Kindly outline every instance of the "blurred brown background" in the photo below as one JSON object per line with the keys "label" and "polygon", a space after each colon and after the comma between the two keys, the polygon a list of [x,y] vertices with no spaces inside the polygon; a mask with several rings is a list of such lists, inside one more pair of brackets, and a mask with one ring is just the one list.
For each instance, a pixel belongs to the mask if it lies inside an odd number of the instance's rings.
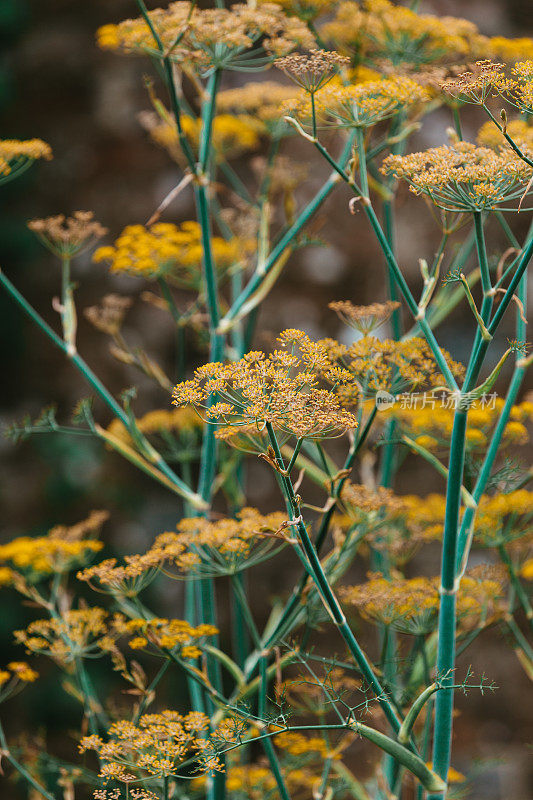
{"label": "blurred brown background", "polygon": [[[90,208],[115,238],[125,224],[145,222],[176,181],[177,170],[165,153],[151,145],[136,118],[150,104],[142,81],[150,63],[100,52],[94,45],[94,31],[102,24],[136,14],[133,0],[34,0],[2,0],[0,7],[0,107],[2,139],[39,137],[52,144],[54,161],[34,168],[0,192],[0,266],[45,318],[58,329],[50,299],[59,291],[59,268],[25,228],[27,219]],[[26,533],[39,533],[60,522],[74,523],[91,509],[105,507],[112,513],[103,535],[117,552],[134,552],[145,547],[155,534],[176,524],[176,500],[89,438],[40,435],[16,446],[0,438],[0,494],[2,542]],[[348,298],[360,304],[385,297],[384,267],[363,218],[348,214],[348,193],[340,187],[319,214],[325,246],[302,249],[291,261],[260,313],[256,345],[268,346],[272,334],[288,326],[303,328],[312,336],[340,335],[338,320],[327,308],[328,301]],[[533,695],[512,650],[503,648],[498,635],[487,633],[465,657],[478,673],[484,671],[501,687],[494,695],[461,697],[462,720],[458,726],[456,768],[468,767],[467,753],[494,761],[475,783],[472,796],[478,800],[526,800],[532,796],[531,753],[523,745],[532,739],[531,709]],[[0,422],[6,425],[28,413],[35,417],[45,405],[57,404],[59,419],[65,419],[79,398],[89,393],[81,378],[35,327],[31,326],[7,297],[0,293],[1,396]],[[487,35],[533,36],[533,5],[522,0],[471,0],[467,2],[422,2],[422,10],[468,17]],[[79,350],[115,395],[134,383],[140,384],[137,411],[167,407],[168,396],[110,357],[106,340],[80,316]],[[414,285],[419,257],[432,258],[440,234],[423,203],[403,193],[398,208],[398,252],[401,265]],[[37,731],[41,723],[57,729],[76,722],[52,674],[46,684],[24,694],[9,710],[19,709],[19,721]],[[172,373],[173,354],[171,330],[163,315],[138,301],[130,315],[124,332],[131,342],[140,343]],[[74,270],[80,311],[110,291],[139,295],[145,284],[128,276],[109,276],[104,266],[93,266],[88,255],[79,258]],[[458,360],[464,359],[472,339],[470,318],[458,311],[440,330],[439,338]],[[266,510],[279,507],[270,478],[260,464],[250,463],[250,502]],[[10,644],[12,628],[22,625],[26,615],[6,592],[1,600],[0,640],[9,658],[18,652]],[[415,461],[408,460],[397,485],[399,492],[442,490]],[[426,121],[417,143],[421,148],[442,143],[450,121],[443,110]],[[284,591],[284,574],[278,569],[258,575],[257,597]],[[318,187],[327,170],[315,161],[309,178],[298,191],[302,204]],[[184,194],[171,207],[164,218],[179,221],[194,216],[190,194]],[[494,257],[506,247],[498,232],[489,237],[489,251]],[[475,136],[476,118],[472,113],[463,120],[466,139]],[[287,149],[301,159],[315,156],[293,141]],[[513,225],[520,239],[529,223],[526,214]],[[108,423],[108,412],[97,403],[96,418]],[[169,605],[179,604],[181,588],[176,586],[174,597],[165,597]],[[2,797],[10,798],[15,789],[2,787]],[[252,174],[244,163],[239,168],[246,179]]]}

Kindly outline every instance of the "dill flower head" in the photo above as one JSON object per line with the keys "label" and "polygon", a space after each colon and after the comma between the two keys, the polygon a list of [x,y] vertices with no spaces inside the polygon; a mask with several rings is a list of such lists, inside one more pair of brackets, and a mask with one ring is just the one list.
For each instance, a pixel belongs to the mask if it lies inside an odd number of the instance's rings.
{"label": "dill flower head", "polygon": [[349,301],[335,301],[329,303],[329,308],[336,312],[341,320],[365,336],[378,328],[385,323],[396,309],[400,307],[400,303],[396,301],[388,301],[384,303],[374,303],[364,306],[355,306]]}
{"label": "dill flower head", "polygon": [[183,658],[199,658],[202,653],[201,646],[206,637],[218,634],[218,629],[211,625],[191,626],[186,620],[159,618],[153,618],[149,620],[142,618],[127,619],[120,614],[116,614],[113,620],[113,632],[118,636],[126,636],[129,640],[129,647],[134,650],[156,648],[156,652],[161,649],[174,651]]}
{"label": "dill flower head", "polygon": [[94,219],[94,212],[84,211],[76,211],[73,216],[67,218],[63,215],[58,215],[43,219],[35,219],[27,223],[28,227],[48,249],[62,259],[68,259],[90,246],[107,233],[107,229]]}
{"label": "dill flower head", "polygon": [[475,519],[474,536],[477,543],[487,547],[497,547],[503,545],[511,545],[514,554],[523,551],[527,553],[533,542],[533,492],[526,489],[520,489],[504,493],[500,491],[492,496],[484,495],[480,500]]}
{"label": "dill flower head", "polygon": [[[392,116],[400,110],[405,110],[429,99],[429,94],[427,90],[411,78],[399,76],[377,80],[371,80],[345,86],[335,81],[316,97],[316,111],[318,119],[321,123],[352,128],[357,127],[366,128]],[[304,97],[294,104],[289,103],[285,106],[289,111],[304,120],[309,119],[310,107]]]}
{"label": "dill flower head", "polygon": [[[201,280],[201,267],[203,251],[201,241],[201,228],[197,221],[187,221],[178,226],[171,223],[157,223],[147,227],[140,225],[130,225],[125,228],[112,246],[101,247],[95,253],[92,260],[96,263],[107,262],[112,272],[125,272],[131,275],[152,278],[158,275],[168,275],[176,284],[185,288],[199,288]],[[219,270],[224,270],[241,262],[249,244],[237,238],[226,240],[215,235],[212,239],[213,254]]]}
{"label": "dill flower head", "polygon": [[429,14],[420,14],[405,6],[394,4],[388,0],[367,0],[359,5],[348,2],[340,3],[333,19],[321,27],[321,37],[327,41],[332,41],[341,52],[360,59],[362,55],[374,63],[387,58],[393,65],[408,64],[418,66],[430,63],[455,61],[460,57],[480,50],[487,38],[480,36],[476,25],[464,19],[448,16],[437,16]]}
{"label": "dill flower head", "polygon": [[103,544],[95,538],[98,534],[101,527],[109,515],[104,511],[93,511],[87,519],[72,526],[58,525],[51,529],[47,535],[36,537],[22,536],[0,546],[0,564],[9,571],[4,574],[4,582],[12,582],[5,579],[9,574],[13,580],[16,572],[32,582],[50,574],[61,574],[87,562],[91,556],[102,548]]}
{"label": "dill flower head", "polygon": [[301,331],[287,330],[278,337],[284,348],[267,355],[261,351],[250,352],[237,361],[228,363],[209,363],[195,370],[194,378],[177,385],[173,393],[173,404],[180,406],[190,404],[203,413],[207,422],[217,422],[234,427],[241,426],[254,426],[260,432],[268,422],[276,429],[289,436],[319,439],[339,435],[357,426],[357,420],[352,414],[342,409],[335,391],[319,388],[319,377],[323,371],[332,383],[350,379],[350,375],[329,363],[325,347],[320,343],[314,343]]}
{"label": "dill flower head", "polygon": [[[378,573],[369,573],[367,582],[354,587],[346,587],[340,590],[341,597],[347,604],[355,606],[363,618],[371,622],[385,624],[400,632],[415,635],[427,634],[435,629],[440,605],[439,590],[440,579],[421,577],[407,579],[396,571],[389,579]],[[468,571],[463,577],[457,599],[458,624],[462,633],[489,625],[506,611],[503,601],[505,582],[502,570],[485,564]]]}
{"label": "dill flower head", "polygon": [[292,54],[276,61],[275,65],[287,75],[298,85],[308,93],[313,94],[326,85],[339,71],[350,60],[333,51],[311,49],[309,55]]}
{"label": "dill flower head", "polygon": [[121,328],[126,314],[133,302],[130,297],[114,294],[110,294],[103,297],[100,305],[91,306],[84,309],[84,315],[95,328],[100,331],[112,336],[116,336],[119,332]]}
{"label": "dill flower head", "polygon": [[482,60],[475,63],[470,71],[465,72],[456,77],[445,80],[441,85],[443,90],[454,97],[471,103],[483,105],[489,96],[506,92],[512,84],[506,79],[503,73],[505,65],[488,60]]}
{"label": "dill flower head", "polygon": [[[432,452],[447,451],[453,427],[454,409],[454,402],[446,402],[446,398],[435,396],[430,398],[423,406],[413,402],[412,404],[399,402],[390,408],[380,412],[379,419],[384,422],[392,416],[409,437]],[[500,397],[492,399],[479,399],[469,409],[466,437],[466,448],[469,454],[475,455],[484,451],[501,414],[504,402]],[[530,439],[526,425],[533,420],[533,403],[527,401],[512,407],[509,421],[504,429],[501,447],[527,444]]]}
{"label": "dill flower head", "polygon": [[287,525],[286,515],[278,511],[263,516],[256,508],[245,507],[234,517],[211,521],[204,518],[181,519],[177,526],[177,532],[165,532],[156,538],[152,552],[159,553],[162,560],[178,570],[178,575],[187,575],[193,570],[200,573],[213,575],[232,574],[261,562],[279,550],[284,543],[283,531]]}
{"label": "dill flower head", "polygon": [[[194,711],[184,714],[171,710],[164,710],[159,713],[143,714],[136,724],[128,720],[119,720],[110,727],[105,741],[97,735],[85,736],[80,743],[80,752],[95,751],[101,763],[100,777],[106,782],[111,779],[127,783],[137,778],[178,776],[181,765],[186,761],[193,760],[195,772],[204,773],[223,770],[223,765],[216,754],[214,746],[217,730],[208,736],[210,721],[206,714]],[[233,727],[233,742],[242,734],[242,725],[237,720]],[[232,736],[228,723],[223,722],[220,727],[226,737]]]}
{"label": "dill flower head", "polygon": [[451,212],[478,211],[497,208],[504,202],[521,197],[531,177],[533,170],[509,148],[501,149],[499,152],[464,141],[455,141],[450,144],[403,156],[389,155],[383,163],[382,172],[406,180],[412,192],[425,195],[438,207]]}
{"label": "dill flower head", "polygon": [[[272,57],[285,55],[298,47],[307,48],[314,46],[314,38],[304,23],[296,17],[286,15],[278,4],[264,3],[258,8],[243,4],[232,5],[231,9],[221,8],[201,9],[184,0],[170,3],[167,9],[159,9],[149,12],[151,22],[162,44],[164,52],[170,59],[187,67],[196,67],[203,71],[213,68],[236,69],[245,68],[253,63],[252,58],[261,52],[258,46],[261,39],[262,55]],[[104,25],[97,33],[98,45],[103,48],[121,52],[160,55],[160,51],[144,18],[140,17],[132,20],[126,20],[116,25]]]}
{"label": "dill flower head", "polygon": [[79,657],[96,657],[113,649],[114,643],[108,629],[108,614],[104,609],[97,607],[66,610],[60,618],[41,619],[31,622],[25,630],[14,631],[15,640],[25,647],[27,651],[49,656],[55,661],[61,664],[69,664]]}
{"label": "dill flower head", "polygon": [[502,60],[509,64],[521,61],[533,59],[533,39],[529,37],[508,38],[501,36],[497,36],[488,38],[487,49],[492,58]]}
{"label": "dill flower head", "polygon": [[[352,403],[363,397],[373,396],[375,392],[383,390],[395,393],[404,390],[408,387],[412,389],[424,386],[438,386],[443,380],[430,349],[425,340],[418,337],[397,341],[390,339],[381,340],[368,334],[349,345],[344,345],[333,339],[326,339],[319,342],[326,350],[330,369],[336,368],[349,372],[353,381],[346,381],[338,388],[337,392],[344,403]],[[464,371],[462,365],[453,361],[448,353],[443,353],[453,373],[460,376]]]}
{"label": "dill flower head", "polygon": [[[190,445],[190,436],[202,429],[202,421],[192,408],[177,408],[175,409],[155,409],[136,419],[135,423],[138,430],[148,436],[155,435],[162,435],[166,440],[170,435],[178,438],[183,434],[188,435],[188,441]],[[106,430],[115,438],[131,446],[135,442],[121,420],[113,419]]]}
{"label": "dill flower head", "polygon": [[52,151],[49,145],[40,139],[20,140],[0,140],[0,183],[4,183],[18,176],[28,168],[37,159],[52,160]]}
{"label": "dill flower head", "polygon": [[[258,149],[261,144],[261,138],[267,133],[267,129],[260,119],[248,114],[240,114],[220,113],[215,116],[212,126],[211,144],[216,161],[233,159]],[[179,138],[175,121],[169,114],[162,118],[154,113],[146,112],[140,115],[141,123],[156,144],[166,150],[173,160],[183,167],[186,163]],[[193,150],[197,151],[202,127],[201,119],[182,114],[181,123],[183,132]]]}
{"label": "dill flower head", "polygon": [[[524,152],[529,153],[533,153],[533,126],[528,124],[527,119],[517,118],[508,121],[506,125],[506,131],[511,138],[520,148]],[[477,142],[480,146],[489,147],[497,151],[510,146],[503,136],[502,131],[489,120],[480,127],[477,137]]]}
{"label": "dill flower head", "polygon": [[217,107],[222,115],[229,112],[234,113],[247,119],[253,119],[256,125],[260,124],[261,132],[273,138],[278,138],[289,133],[294,133],[292,129],[284,120],[280,120],[280,107],[286,102],[295,98],[298,92],[297,88],[291,85],[286,85],[271,81],[263,81],[259,82],[251,81],[240,87],[219,91],[217,95]]}

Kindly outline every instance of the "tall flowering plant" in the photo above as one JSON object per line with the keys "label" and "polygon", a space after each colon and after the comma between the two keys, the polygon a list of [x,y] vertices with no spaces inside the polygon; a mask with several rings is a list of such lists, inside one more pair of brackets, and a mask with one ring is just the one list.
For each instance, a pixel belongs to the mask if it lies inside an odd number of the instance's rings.
{"label": "tall flowering plant", "polygon": [[[533,176],[533,40],[484,37],[468,20],[430,16],[385,0],[284,0],[202,8],[185,0],[151,11],[137,0],[137,17],[98,30],[98,47],[151,62],[160,80],[149,85],[151,107],[141,124],[175,164],[176,186],[144,225],[135,221],[113,236],[87,211],[30,221],[28,226],[59,261],[58,327],[50,327],[1,270],[0,283],[20,309],[67,358],[113,417],[106,422],[84,398],[66,423],[49,410],[11,426],[13,438],[57,431],[93,436],[176,497],[175,527],[155,534],[148,551],[102,560],[100,531],[109,514],[97,510],[82,522],[16,538],[0,547],[0,581],[30,602],[34,618],[14,636],[30,661],[11,662],[0,670],[2,702],[37,679],[39,662],[49,657],[64,676],[63,684],[80,707],[79,749],[67,760],[43,752],[31,763],[0,727],[1,754],[34,797],[151,800],[177,798],[408,798],[443,800],[468,779],[453,768],[454,694],[473,688],[494,690],[490,677],[459,673],[455,659],[488,627],[501,631],[530,677],[533,671],[529,582],[533,576],[531,468],[510,467],[501,455],[528,444],[533,404],[518,397],[531,357],[526,344],[527,270],[533,251],[533,225],[520,241],[513,220],[528,213]],[[349,189],[354,238],[367,226],[385,271],[388,295],[365,307],[343,297],[330,305],[346,327],[342,340],[314,339],[296,328],[278,332],[272,351],[253,350],[258,310],[297,249],[304,247],[306,225],[341,183]],[[76,256],[97,244],[92,261],[148,283],[143,298],[168,314],[175,327],[176,368],[173,375],[122,331],[133,298],[110,293],[83,314],[110,341],[112,354],[158,385],[163,406],[139,416],[131,390],[116,398],[80,354],[77,344]],[[424,201],[442,232],[432,263],[420,258],[420,278],[408,281],[397,256],[395,210],[398,194],[417,212]],[[293,137],[300,137],[308,157],[325,160],[332,172],[307,205],[299,208],[295,190],[307,171],[284,152]],[[282,587],[271,609],[254,592],[253,574],[280,558],[282,549],[300,571],[293,587]],[[395,492],[397,471],[407,452],[423,460],[446,491],[423,497]],[[0,141],[0,179],[7,180],[52,153],[38,139]],[[439,343],[438,327],[459,304],[471,316],[471,348],[463,365]],[[273,508],[249,508],[246,497],[246,468],[257,456],[276,481],[279,499]],[[417,152],[413,137],[436,110],[445,110],[452,124],[436,147]],[[184,581],[183,606],[163,618],[147,588],[173,580]],[[413,574],[411,559],[431,542],[441,550],[440,574]],[[462,136],[469,103],[480,107],[489,117],[474,142]],[[195,220],[172,220],[172,200],[183,191],[194,194]],[[182,679],[186,697],[169,706],[159,699],[172,674]],[[351,759],[351,749],[361,737],[374,754],[371,774]],[[487,252],[486,229],[496,226],[508,240],[503,254]],[[94,681],[93,659],[102,659],[114,677],[103,692]],[[250,158],[260,179],[245,184],[234,159]],[[505,397],[496,399],[494,388],[509,361],[514,365]],[[503,319],[514,318],[516,336],[505,345],[499,329]],[[220,605],[222,587],[230,593],[231,630]],[[363,564],[369,578],[353,585],[352,564]],[[239,88],[224,88],[228,72],[245,75]],[[204,364],[192,361],[192,341],[205,352]],[[248,80],[248,75],[268,70],[269,81]],[[94,606],[80,597],[87,585],[94,594]]]}

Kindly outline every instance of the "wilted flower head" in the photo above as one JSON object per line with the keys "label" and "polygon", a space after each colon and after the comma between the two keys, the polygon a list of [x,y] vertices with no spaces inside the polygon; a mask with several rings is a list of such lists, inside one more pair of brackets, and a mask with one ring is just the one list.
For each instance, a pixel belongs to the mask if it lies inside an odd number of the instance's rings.
{"label": "wilted flower head", "polygon": [[531,177],[532,169],[509,148],[502,149],[498,152],[463,141],[455,141],[451,144],[404,156],[392,155],[385,159],[382,170],[386,174],[392,174],[407,181],[414,194],[425,194],[440,208],[450,211],[478,211],[495,208],[505,201],[513,200],[521,196]]}
{"label": "wilted flower head", "polygon": [[84,310],[85,317],[99,330],[114,337],[120,330],[127,311],[131,306],[133,301],[130,297],[114,294],[110,294],[103,297],[100,305],[88,307]]}
{"label": "wilted flower head", "polygon": [[483,104],[490,95],[501,94],[510,86],[510,82],[504,77],[503,70],[506,65],[488,60],[483,60],[475,63],[470,71],[465,72],[454,78],[448,79],[442,83],[443,90],[456,98],[478,104]]}
{"label": "wilted flower head", "polygon": [[36,160],[39,159],[51,160],[52,156],[52,151],[49,145],[40,139],[18,140],[9,139],[7,140],[0,140],[0,183],[4,183],[11,179],[16,177]]}
{"label": "wilted flower head", "polygon": [[400,303],[396,301],[388,301],[384,303],[374,303],[364,306],[355,306],[349,301],[336,301],[329,303],[329,308],[336,312],[341,320],[365,336],[385,323],[396,309],[400,307]]}
{"label": "wilted flower head", "polygon": [[308,93],[313,94],[323,87],[338,73],[341,68],[349,63],[349,59],[331,51],[311,49],[309,55],[293,54],[277,60],[274,64],[284,72],[298,85]]}
{"label": "wilted flower head", "polygon": [[94,212],[82,211],[76,211],[73,216],[67,218],[63,215],[54,216],[44,219],[34,219],[28,223],[28,228],[34,232],[42,243],[51,251],[63,259],[67,259],[75,255],[92,244],[107,233],[107,229],[94,219]]}
{"label": "wilted flower head", "polygon": [[203,411],[208,422],[217,422],[232,426],[255,426],[259,431],[268,423],[285,434],[303,438],[323,438],[339,435],[357,426],[356,418],[350,413],[343,410],[333,390],[319,388],[319,377],[323,370],[333,383],[351,379],[350,374],[339,369],[328,362],[326,349],[319,343],[314,343],[301,331],[287,330],[278,337],[286,349],[274,351],[270,356],[258,351],[248,353],[240,360],[228,363],[209,363],[197,369],[193,379],[177,385],[173,391],[174,405],[190,404]]}

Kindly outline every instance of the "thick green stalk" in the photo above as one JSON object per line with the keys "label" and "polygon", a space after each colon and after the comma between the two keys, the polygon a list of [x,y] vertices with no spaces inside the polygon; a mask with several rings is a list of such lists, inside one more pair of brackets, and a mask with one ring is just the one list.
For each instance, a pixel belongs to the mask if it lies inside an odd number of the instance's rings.
{"label": "thick green stalk", "polygon": [[[448,484],[447,488],[445,522],[443,538],[441,574],[438,653],[437,660],[437,672],[443,688],[437,695],[435,706],[435,720],[433,750],[433,770],[446,782],[450,764],[453,704],[453,671],[455,667],[455,643],[457,583],[455,570],[461,490],[463,476],[467,411],[459,407],[455,415],[451,441]],[[446,795],[442,792],[431,795],[428,800],[440,800]]]}

